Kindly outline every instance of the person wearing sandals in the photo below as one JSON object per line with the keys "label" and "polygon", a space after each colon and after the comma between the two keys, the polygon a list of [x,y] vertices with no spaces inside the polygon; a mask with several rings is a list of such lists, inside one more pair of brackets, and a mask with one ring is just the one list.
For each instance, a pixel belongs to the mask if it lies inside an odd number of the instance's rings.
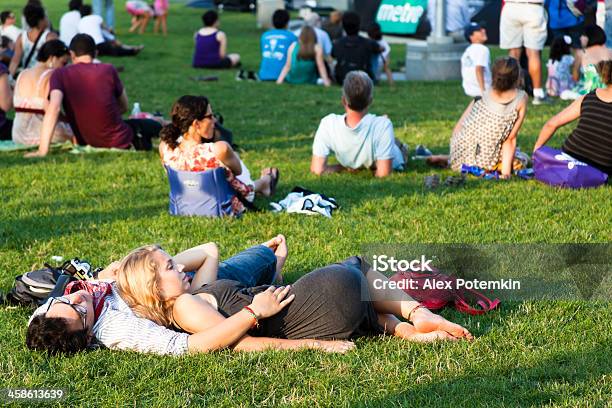
{"label": "person wearing sandals", "polygon": [[240,159],[238,155],[226,141],[208,142],[213,139],[214,125],[216,120],[207,97],[185,95],[178,99],[173,106],[171,114],[171,123],[163,127],[160,133],[161,142],[159,148],[160,156],[163,164],[179,171],[204,171],[220,167],[225,167],[228,181],[240,197],[234,197],[231,204],[235,216],[245,212],[245,206],[240,198],[252,203],[256,193],[265,196],[270,196],[274,194],[279,178],[279,172],[277,168],[267,168],[263,170],[259,179],[252,180],[248,169]]}
{"label": "person wearing sandals", "polygon": [[[390,175],[393,170],[403,170],[407,162],[408,149],[406,145],[395,138],[392,123],[387,116],[378,116],[367,112],[373,100],[373,81],[365,71],[351,71],[346,75],[343,85],[342,101],[345,111],[344,115],[332,114],[328,115],[322,119],[314,138],[310,171],[317,175],[342,171],[353,171],[363,168],[371,169],[376,177],[384,177]],[[339,164],[327,165],[327,157],[333,153]]]}
{"label": "person wearing sandals", "polygon": [[207,352],[225,348],[243,351],[260,351],[268,349],[298,349],[309,348],[342,353],[354,348],[353,338],[371,335],[389,334],[411,342],[424,342],[470,340],[473,336],[464,328],[432,313],[401,290],[385,284],[387,277],[371,268],[363,259],[356,256],[306,273],[293,284],[284,286],[261,285],[253,287],[228,279],[194,282],[188,282],[181,266],[157,245],[149,245],[134,250],[122,260],[116,272],[118,292],[135,314],[163,326],[183,331],[185,339],[185,352]]}
{"label": "person wearing sandals", "polygon": [[518,61],[511,57],[501,57],[495,61],[492,71],[492,88],[486,91],[480,100],[470,102],[453,130],[450,145],[450,155],[441,155],[431,156],[426,159],[427,163],[439,167],[450,167],[456,171],[461,171],[462,165],[475,166],[488,171],[501,171],[501,178],[509,178],[514,170],[521,169],[524,163],[515,158],[516,148],[516,139],[525,117],[528,98],[525,92],[519,88],[520,69]]}
{"label": "person wearing sandals", "polygon": [[[13,104],[15,108],[15,116],[12,131],[12,138],[13,142],[26,145],[36,145],[40,144],[40,138],[45,111],[49,103],[50,83],[50,78],[55,69],[63,67],[67,64],[69,56],[69,50],[62,41],[56,39],[46,42],[41,48],[37,56],[38,64],[33,68],[24,70],[17,79],[15,86]],[[55,128],[51,139],[53,143],[63,142],[71,139],[74,135],[68,123],[60,121]]]}

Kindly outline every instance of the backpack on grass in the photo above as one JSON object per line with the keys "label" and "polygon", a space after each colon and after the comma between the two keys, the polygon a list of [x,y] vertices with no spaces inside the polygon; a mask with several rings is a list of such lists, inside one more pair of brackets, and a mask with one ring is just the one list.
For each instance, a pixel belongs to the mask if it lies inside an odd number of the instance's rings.
{"label": "backpack on grass", "polygon": [[13,287],[6,296],[7,301],[12,304],[31,307],[36,307],[42,304],[51,296],[62,296],[65,288],[70,282],[77,280],[86,280],[95,278],[100,269],[92,270],[89,263],[80,260],[77,257],[63,263],[60,267],[54,267],[45,263],[45,268],[25,273],[16,277],[15,282]]}

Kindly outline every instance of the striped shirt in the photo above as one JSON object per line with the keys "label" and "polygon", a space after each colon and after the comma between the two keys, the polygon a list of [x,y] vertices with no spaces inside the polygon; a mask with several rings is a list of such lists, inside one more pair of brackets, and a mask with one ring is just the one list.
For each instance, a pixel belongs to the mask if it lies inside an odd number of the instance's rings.
{"label": "striped shirt", "polygon": [[[97,342],[110,349],[127,350],[146,353],[178,355],[185,354],[188,350],[188,334],[176,332],[157,324],[150,320],[138,317],[134,313],[119,295],[116,286],[112,283],[112,292],[104,297],[104,305],[94,325],[92,330]],[[48,308],[49,300],[35,311],[30,319],[30,323],[34,316],[45,313]]]}
{"label": "striped shirt", "polygon": [[112,293],[106,297],[104,307],[99,318],[94,325],[93,333],[98,342],[111,349],[128,350],[147,353],[180,355],[188,352],[188,333],[179,333],[159,325],[147,319],[137,317],[117,292],[117,288],[113,284]]}
{"label": "striped shirt", "polygon": [[562,150],[577,159],[595,167],[608,174],[612,174],[612,103],[608,103],[601,100],[594,91],[585,96],[582,102],[581,107],[580,119],[576,128],[563,144]]}

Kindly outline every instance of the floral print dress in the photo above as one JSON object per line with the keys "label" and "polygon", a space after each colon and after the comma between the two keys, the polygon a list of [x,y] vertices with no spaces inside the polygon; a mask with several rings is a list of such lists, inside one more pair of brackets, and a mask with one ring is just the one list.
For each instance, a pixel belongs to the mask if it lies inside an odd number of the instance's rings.
{"label": "floral print dress", "polygon": [[[167,144],[162,142],[160,146],[160,152],[163,163],[172,168],[179,171],[206,171],[222,167],[226,169],[227,180],[235,191],[243,198],[251,203],[254,199],[254,185],[249,185],[244,183],[236,178],[231,170],[220,161],[215,155],[212,143],[203,143],[184,148],[179,146],[174,149],[170,148]],[[246,209],[244,205],[237,196],[232,198],[232,208],[234,215],[241,215]]]}

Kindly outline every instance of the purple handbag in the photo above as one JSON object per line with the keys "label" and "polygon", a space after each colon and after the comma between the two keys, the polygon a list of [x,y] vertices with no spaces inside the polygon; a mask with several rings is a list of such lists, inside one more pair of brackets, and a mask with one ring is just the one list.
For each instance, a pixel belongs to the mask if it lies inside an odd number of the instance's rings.
{"label": "purple handbag", "polygon": [[607,182],[608,176],[607,174],[587,164],[582,162],[559,150],[543,146],[533,153],[533,158],[535,177],[537,180],[546,184],[567,188],[589,188],[601,186]]}

